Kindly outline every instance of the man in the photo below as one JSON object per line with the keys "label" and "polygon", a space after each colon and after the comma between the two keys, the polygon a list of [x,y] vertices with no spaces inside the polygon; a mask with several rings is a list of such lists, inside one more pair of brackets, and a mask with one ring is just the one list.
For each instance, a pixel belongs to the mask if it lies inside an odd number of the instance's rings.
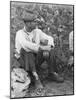
{"label": "man", "polygon": [[[20,30],[16,33],[15,45],[16,51],[15,57],[18,59],[22,67],[26,66],[25,67],[25,70],[29,72],[30,70],[37,81],[38,79],[39,81],[39,78],[36,72],[35,63],[35,55],[37,55],[37,60],[38,62],[39,60],[38,65],[42,65],[41,64],[44,60],[43,51],[47,51],[49,52],[49,56],[47,60],[49,66],[49,70],[51,74],[50,78],[52,76],[54,76],[54,79],[59,82],[63,81],[63,79],[57,74],[55,70],[56,68],[55,61],[53,55],[54,54],[52,49],[51,51],[51,47],[54,47],[54,41],[52,37],[47,35],[39,29],[37,28],[32,31],[32,30],[29,29],[31,29],[31,23],[29,26],[27,22],[26,21],[24,28]],[[48,40],[48,44],[46,45],[41,45],[40,42],[45,40]],[[30,30],[30,32],[28,31]]]}
{"label": "man", "polygon": [[35,76],[35,79],[38,80],[39,84],[40,83],[39,78],[36,72],[35,63],[35,55],[37,55],[37,53],[41,50],[45,50],[50,51],[51,50],[50,46],[43,46],[39,45],[39,40],[38,33],[37,35],[35,31],[38,31],[36,30],[35,30],[31,32],[30,27],[30,22],[27,22],[26,20],[26,22],[23,29],[19,30],[16,34],[15,43],[15,56],[16,58],[19,62],[21,66],[22,67],[28,72],[32,72],[33,76]]}

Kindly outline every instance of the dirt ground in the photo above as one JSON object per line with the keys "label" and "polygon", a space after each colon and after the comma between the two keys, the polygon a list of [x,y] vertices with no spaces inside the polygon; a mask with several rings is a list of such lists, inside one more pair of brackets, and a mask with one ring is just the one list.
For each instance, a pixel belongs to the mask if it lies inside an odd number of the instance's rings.
{"label": "dirt ground", "polygon": [[44,89],[42,90],[33,89],[35,88],[33,87],[30,88],[30,92],[27,93],[29,94],[25,96],[27,97],[33,97],[38,96],[36,97],[40,96],[38,97],[43,96],[56,96],[60,95],[58,96],[63,95],[70,95],[71,94],[72,95],[74,91],[73,90],[73,80],[69,79],[66,80],[62,83],[58,83],[46,80],[45,80],[42,82],[44,87]]}

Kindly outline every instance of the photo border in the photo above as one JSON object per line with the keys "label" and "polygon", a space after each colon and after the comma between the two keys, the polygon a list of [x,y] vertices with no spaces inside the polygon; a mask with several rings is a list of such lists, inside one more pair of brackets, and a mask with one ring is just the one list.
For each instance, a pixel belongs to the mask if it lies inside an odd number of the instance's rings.
{"label": "photo border", "polygon": [[[10,65],[10,99],[18,99],[31,98],[38,98],[49,97],[53,97],[66,96],[71,96],[75,95],[74,91],[75,91],[74,85],[74,81],[75,79],[74,78],[75,74],[74,70],[75,68],[73,66],[73,73],[74,71],[73,76],[73,94],[69,94],[59,95],[45,96],[40,96],[26,97],[18,97],[12,98],[11,95],[11,62]],[[52,5],[50,4],[55,5],[62,5],[69,6],[73,6],[73,19],[74,21],[74,16],[75,18],[74,13],[75,5],[69,4],[62,4],[54,3],[50,3],[38,2],[34,2],[20,1],[10,1],[10,30],[11,28],[11,4],[12,2],[25,3],[29,3],[42,4],[46,4],[44,5],[48,4]],[[75,48],[74,47],[74,34],[73,37],[73,53]],[[74,24],[76,23],[73,22],[73,32],[75,35],[74,28]],[[11,61],[11,53],[10,55],[10,63]],[[11,46],[11,40],[10,42],[10,48]],[[75,59],[73,61],[74,64],[75,60],[74,62]],[[74,56],[73,58],[75,58],[75,55]],[[10,51],[11,51],[11,50],[10,49]]]}

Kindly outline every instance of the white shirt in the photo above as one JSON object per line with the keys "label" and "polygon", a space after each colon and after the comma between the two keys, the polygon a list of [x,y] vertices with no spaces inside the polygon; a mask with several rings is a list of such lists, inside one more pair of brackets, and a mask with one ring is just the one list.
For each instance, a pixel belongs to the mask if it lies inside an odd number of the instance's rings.
{"label": "white shirt", "polygon": [[[16,34],[15,43],[16,52],[19,54],[20,54],[21,47],[22,48],[27,52],[31,52],[33,51],[37,52],[39,48],[40,42],[41,40],[46,39],[48,40],[48,45],[53,45],[54,47],[54,42],[53,37],[47,35],[39,29],[35,29],[31,32],[30,33],[25,31],[23,30],[25,29],[23,29],[19,30]],[[18,58],[18,55],[14,55],[17,56]],[[34,41],[34,42],[33,43],[33,41]],[[21,55],[19,55],[19,56],[20,56]]]}
{"label": "white shirt", "polygon": [[34,40],[35,38],[35,43],[38,44],[40,44],[40,41],[44,40],[48,40],[48,45],[52,46],[50,45],[54,46],[54,41],[53,37],[48,35],[39,29],[35,29],[34,28],[33,33],[35,36]]}

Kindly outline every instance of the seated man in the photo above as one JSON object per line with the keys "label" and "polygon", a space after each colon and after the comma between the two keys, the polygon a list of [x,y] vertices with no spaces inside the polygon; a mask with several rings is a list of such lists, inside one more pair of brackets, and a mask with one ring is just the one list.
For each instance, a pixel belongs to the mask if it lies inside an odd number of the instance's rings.
{"label": "seated man", "polygon": [[21,67],[22,67],[28,72],[32,72],[33,76],[35,76],[35,79],[40,83],[39,77],[38,76],[36,72],[35,63],[35,55],[37,55],[37,53],[41,50],[46,50],[50,51],[51,50],[50,46],[43,46],[39,45],[39,43],[34,40],[38,40],[34,38],[38,38],[37,37],[36,35],[38,35],[34,33],[37,33],[35,31],[29,32],[30,28],[27,21],[25,21],[27,22],[23,24],[25,24],[24,28],[20,30],[16,33],[15,42],[15,49],[16,53],[15,51],[15,56],[18,62],[20,63]]}
{"label": "seated man", "polygon": [[[52,77],[54,76],[54,79],[57,81],[61,82],[62,80],[61,76],[60,78],[59,76],[56,72],[55,70],[56,68],[54,58],[56,57],[53,57],[54,52],[53,51],[52,49],[51,51],[51,47],[54,47],[54,42],[52,37],[47,35],[39,29],[37,28],[32,31],[32,29],[29,33],[29,28],[30,30],[31,26],[29,27],[28,23],[27,25],[28,22],[25,22],[25,24],[24,28],[20,30],[16,33],[15,44],[15,48],[16,52],[15,56],[20,63],[23,68],[28,72],[32,72],[33,76],[35,76],[36,82],[37,80],[40,84],[40,81],[38,75],[36,71],[36,68],[35,67],[39,66],[43,61],[44,60],[43,51],[48,51],[49,53],[49,58],[47,60],[49,67],[49,71],[52,75],[49,77],[53,76]],[[42,45],[41,46],[40,41],[44,41],[42,40],[48,40],[48,45]],[[35,63],[35,59],[37,56],[38,63],[38,65],[36,65],[37,63]]]}

